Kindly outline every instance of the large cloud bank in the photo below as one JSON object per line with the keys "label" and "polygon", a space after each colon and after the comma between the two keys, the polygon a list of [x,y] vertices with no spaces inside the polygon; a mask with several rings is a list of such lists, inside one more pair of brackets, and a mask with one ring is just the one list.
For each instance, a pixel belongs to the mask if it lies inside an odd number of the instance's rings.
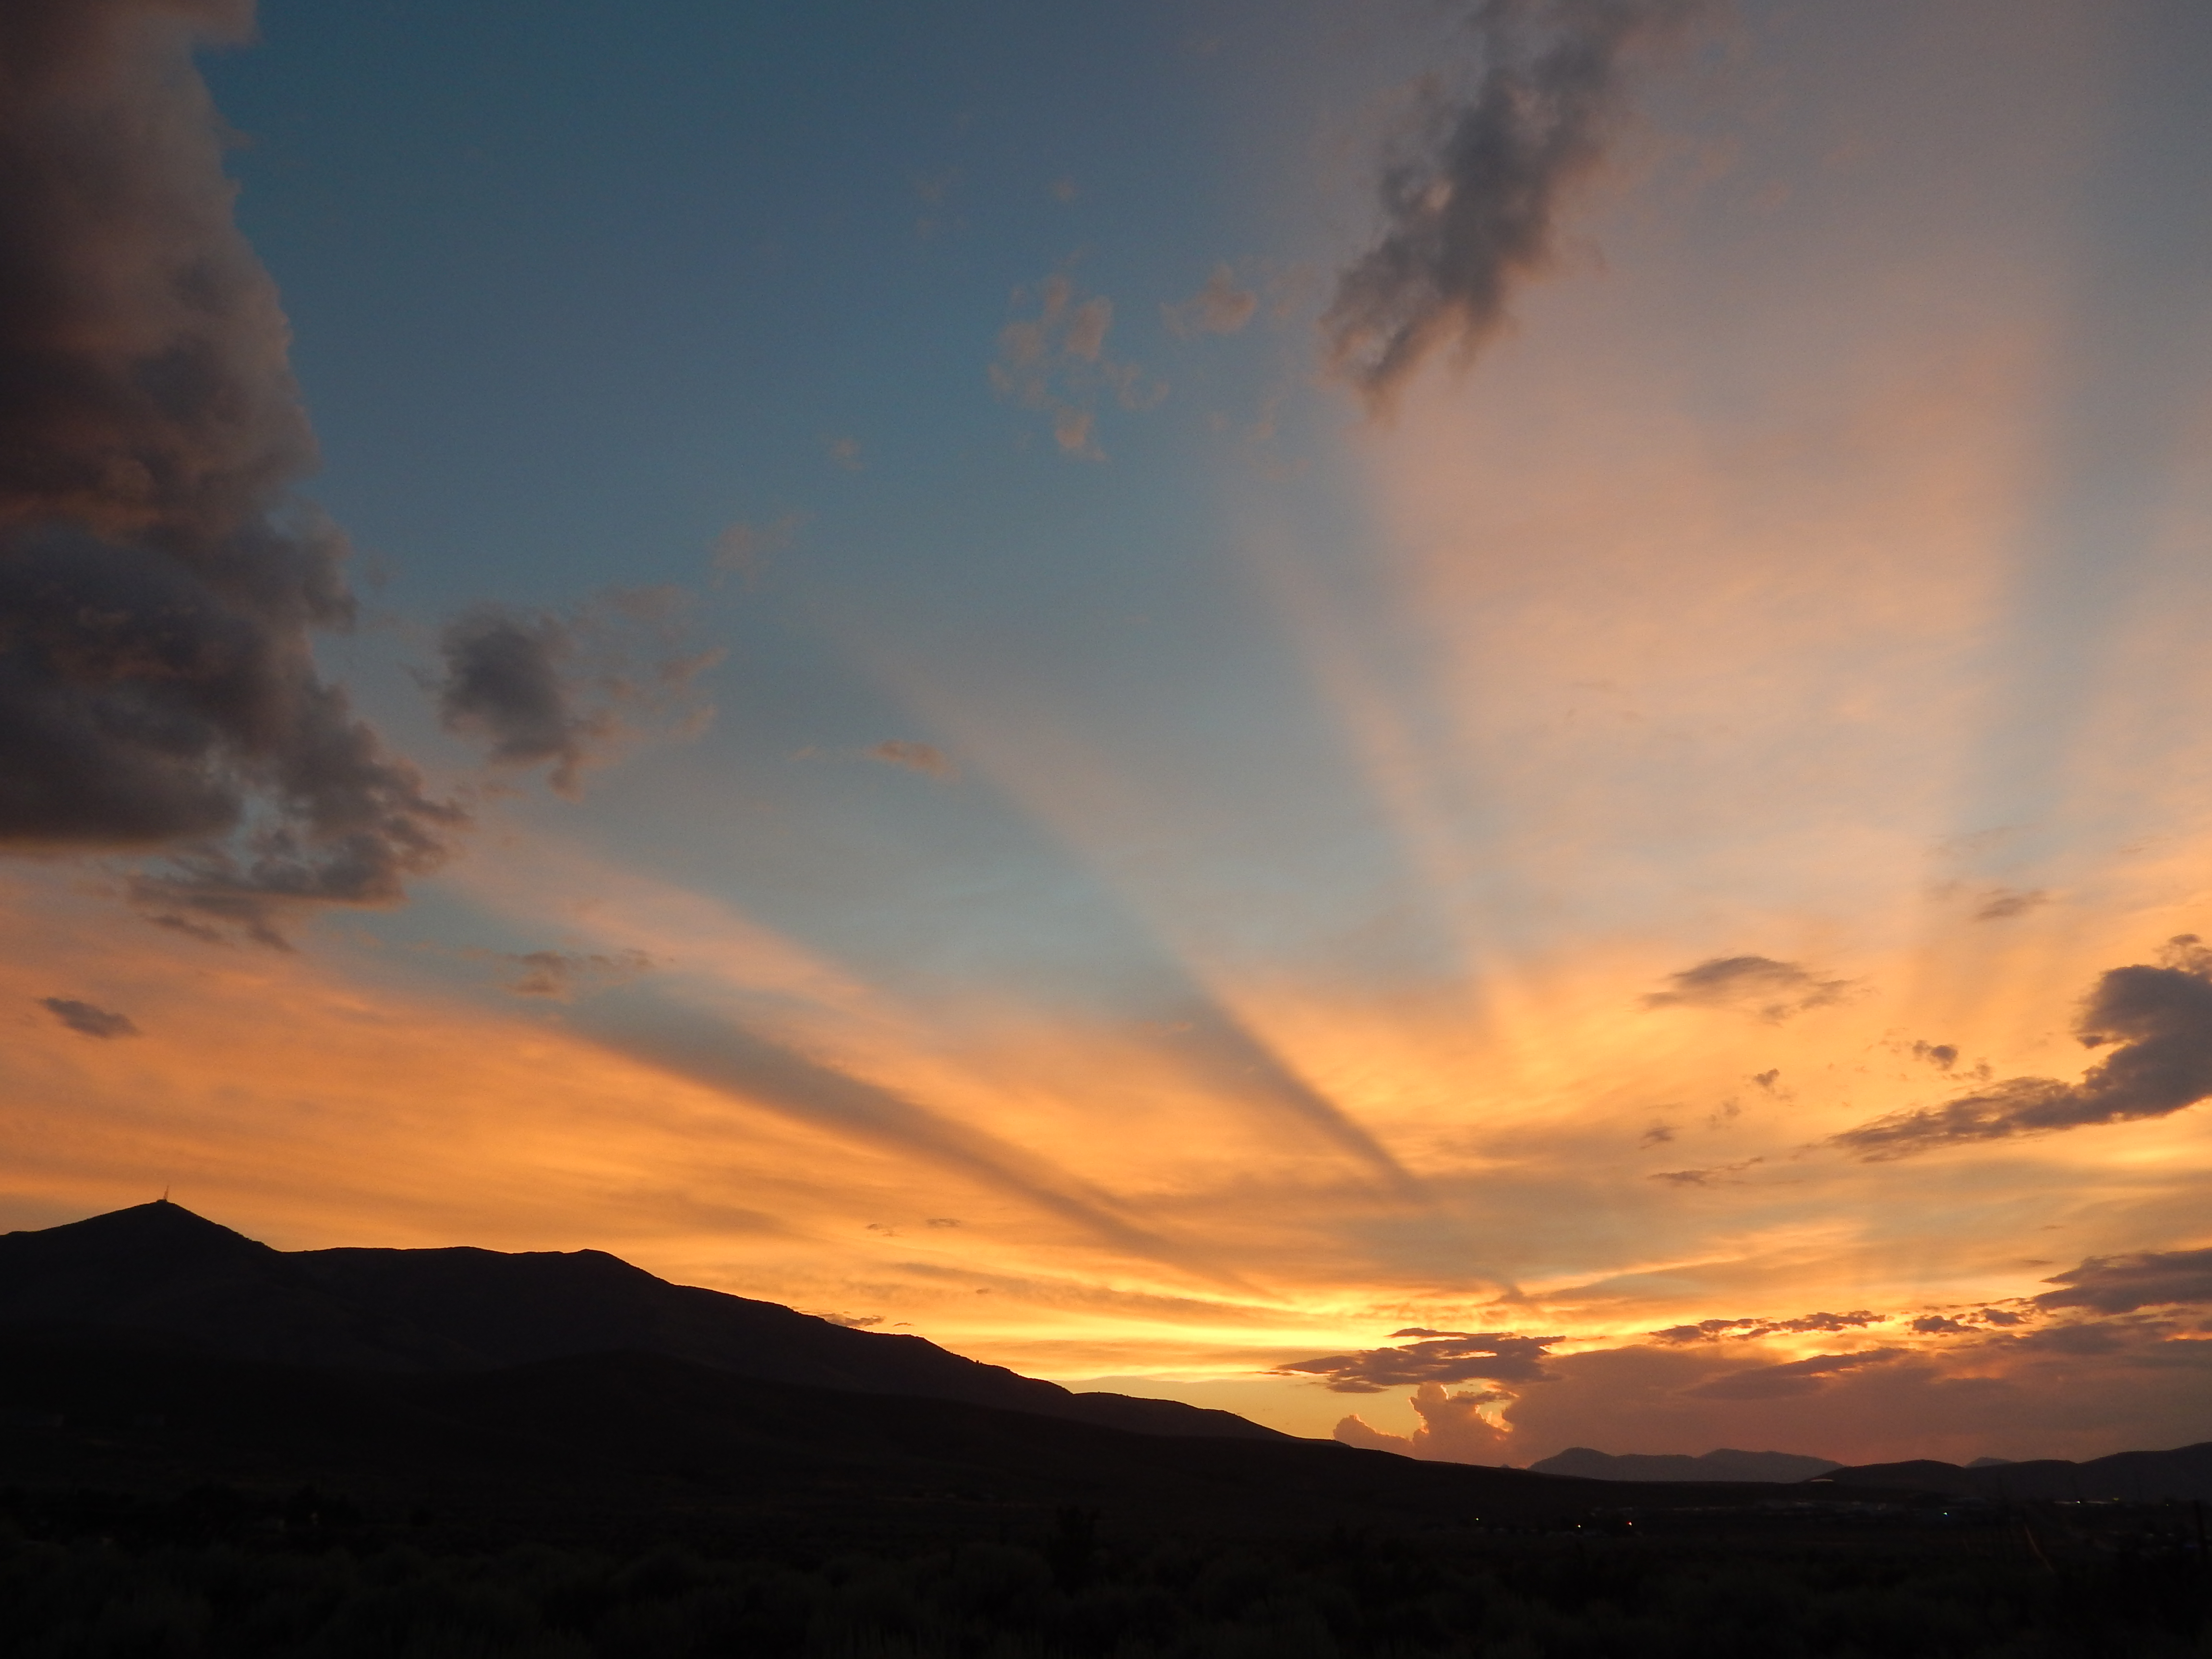
{"label": "large cloud bank", "polygon": [[252,24],[251,0],[12,0],[0,18],[0,848],[21,852],[155,851],[167,857],[137,878],[133,896],[159,920],[195,932],[240,931],[275,941],[287,912],[321,903],[377,904],[398,899],[404,878],[441,862],[461,814],[427,796],[416,772],[390,753],[314,666],[311,634],[351,621],[341,534],[289,492],[315,462],[314,444],[287,363],[288,331],[272,283],[235,228],[221,127],[190,55],[199,40],[242,39]]}

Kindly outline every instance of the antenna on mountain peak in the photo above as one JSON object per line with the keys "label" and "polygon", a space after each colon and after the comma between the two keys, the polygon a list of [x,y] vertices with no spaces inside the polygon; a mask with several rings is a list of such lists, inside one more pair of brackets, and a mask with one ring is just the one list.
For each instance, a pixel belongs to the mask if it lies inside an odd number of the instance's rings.
{"label": "antenna on mountain peak", "polygon": [[170,1202],[170,1186],[166,1184],[160,1201],[165,1204]]}

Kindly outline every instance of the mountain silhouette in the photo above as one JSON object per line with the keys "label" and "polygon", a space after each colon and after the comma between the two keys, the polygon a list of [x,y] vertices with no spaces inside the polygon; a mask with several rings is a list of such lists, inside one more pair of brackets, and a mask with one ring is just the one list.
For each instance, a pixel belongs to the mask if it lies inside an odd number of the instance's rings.
{"label": "mountain silhouette", "polygon": [[1928,1459],[1835,1468],[1820,1479],[1832,1484],[1931,1492],[2005,1502],[2027,1501],[2155,1503],[2168,1500],[2212,1500],[2212,1441],[2164,1451],[2127,1451],[2081,1462],[2054,1459],[2004,1462],[1984,1462],[1964,1467]]}
{"label": "mountain silhouette", "polygon": [[1839,1468],[1834,1460],[1776,1451],[1753,1452],[1723,1448],[1693,1456],[1686,1455],[1610,1454],[1577,1446],[1529,1465],[1531,1471],[1588,1479],[1631,1482],[1724,1482],[1796,1483]]}
{"label": "mountain silhouette", "polygon": [[478,1249],[276,1250],[163,1200],[57,1227],[0,1235],[0,1323],[159,1335],[210,1356],[290,1365],[404,1373],[484,1370],[617,1351],[659,1355],[762,1381],[968,1402],[1156,1435],[1289,1439],[1231,1413],[1114,1394],[1078,1392],[952,1353],[918,1336],[860,1331],[781,1305],[667,1282],[602,1251],[504,1253]]}

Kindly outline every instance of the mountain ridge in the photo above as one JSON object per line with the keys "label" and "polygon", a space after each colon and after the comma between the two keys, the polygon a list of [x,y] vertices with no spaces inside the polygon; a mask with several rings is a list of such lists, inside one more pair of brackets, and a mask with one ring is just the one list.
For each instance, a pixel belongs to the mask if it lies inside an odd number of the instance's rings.
{"label": "mountain ridge", "polygon": [[872,1395],[906,1395],[1023,1411],[1153,1435],[1293,1439],[1227,1412],[1114,1394],[1083,1394],[953,1353],[915,1335],[857,1330],[777,1304],[667,1282],[605,1251],[505,1253],[463,1245],[418,1250],[350,1248],[283,1253],[163,1199],[56,1227],[0,1234],[0,1324],[67,1325],[164,1335],[229,1359],[399,1373],[489,1370],[604,1352],[650,1352],[759,1380]]}

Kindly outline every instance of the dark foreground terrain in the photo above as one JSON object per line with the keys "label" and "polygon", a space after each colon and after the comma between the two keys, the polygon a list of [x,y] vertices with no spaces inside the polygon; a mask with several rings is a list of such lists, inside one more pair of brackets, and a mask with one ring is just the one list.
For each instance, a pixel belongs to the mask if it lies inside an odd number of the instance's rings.
{"label": "dark foreground terrain", "polygon": [[492,1659],[500,1656],[1493,1656],[1495,1659],[1790,1659],[1793,1656],[2156,1659],[2212,1653],[2212,1591],[2201,1504],[2011,1501],[1875,1486],[1623,1484],[1414,1461],[1318,1442],[1148,1435],[951,1401],[853,1394],[763,1382],[654,1354],[588,1355],[486,1372],[400,1375],[231,1362],[110,1334],[19,1328],[0,1339],[0,1653],[18,1659],[303,1655],[343,1659]]}
{"label": "dark foreground terrain", "polygon": [[1489,1656],[1497,1659],[1788,1659],[1799,1656],[1966,1659],[2176,1659],[2212,1651],[2203,1559],[2187,1510],[1881,1515],[1603,1516],[1523,1528],[1438,1528],[1253,1537],[1128,1522],[1077,1508],[1004,1522],[994,1534],[850,1547],[823,1534],[738,1548],[678,1541],[614,1547],[455,1534],[432,1515],[377,1516],[337,1495],[305,1488],[281,1498],[210,1486],[162,1501],[88,1493],[0,1494],[0,1650],[16,1659],[89,1656],[327,1656],[331,1659],[741,1656]]}
{"label": "dark foreground terrain", "polygon": [[857,1333],[778,1307],[666,1285],[608,1257],[454,1251],[280,1254],[165,1205],[0,1240],[0,1659],[302,1656],[451,1659],[524,1656],[1377,1656],[1545,1659],[2212,1656],[2212,1590],[2202,1496],[2212,1448],[1980,1472],[1929,1463],[1838,1471],[1808,1484],[1602,1480],[1436,1463],[1279,1435],[1223,1413],[1057,1389],[906,1339]]}

